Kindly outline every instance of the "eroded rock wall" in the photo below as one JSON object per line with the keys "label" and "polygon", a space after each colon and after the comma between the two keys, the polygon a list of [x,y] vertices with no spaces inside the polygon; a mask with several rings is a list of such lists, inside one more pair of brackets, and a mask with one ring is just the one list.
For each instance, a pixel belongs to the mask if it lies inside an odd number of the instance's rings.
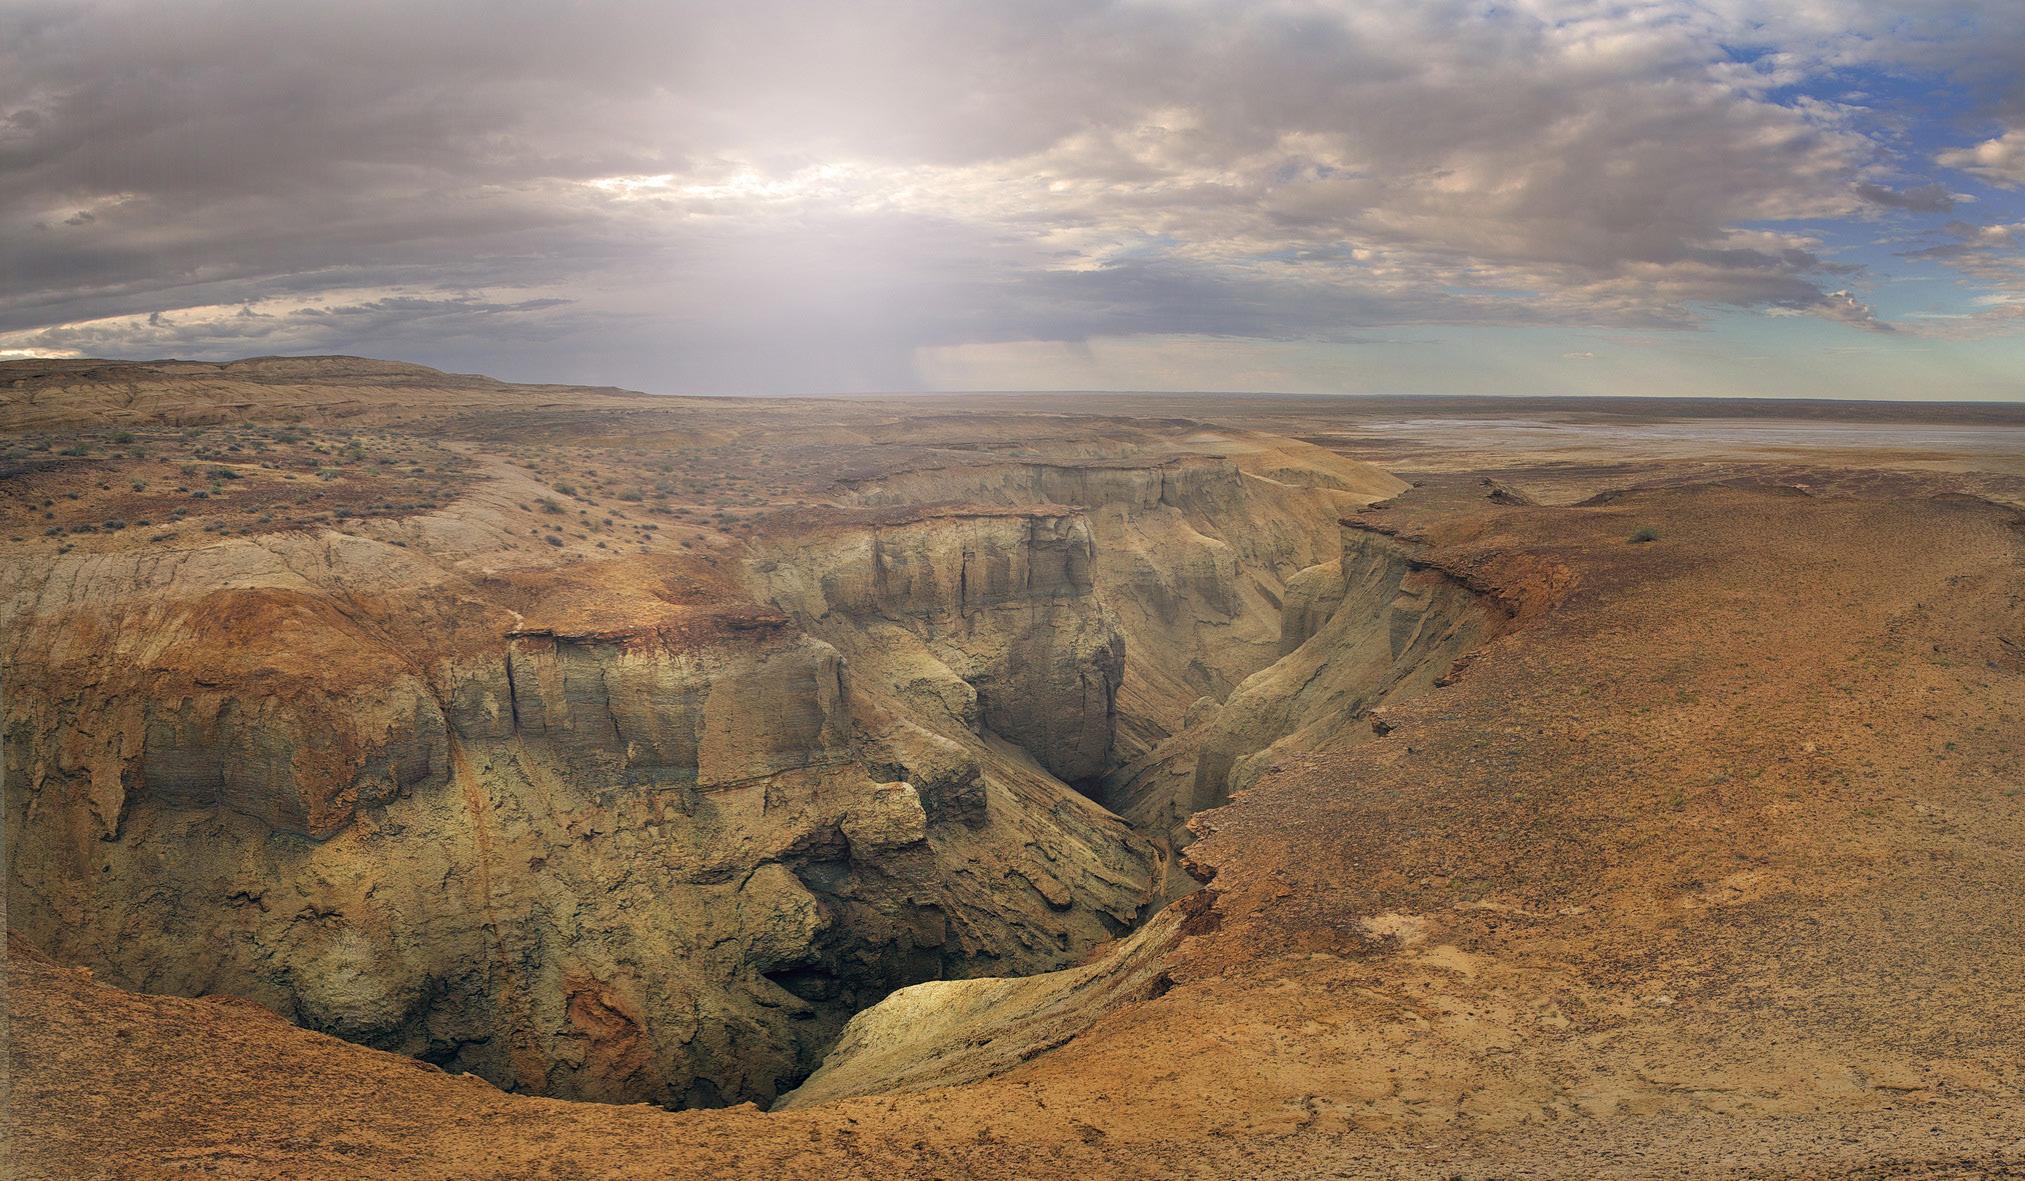
{"label": "eroded rock wall", "polygon": [[[237,578],[151,582],[130,568],[125,596],[94,582],[50,612],[103,638],[36,661],[14,652],[6,741],[10,923],[53,954],[149,992],[243,994],[301,1024],[548,1095],[689,1105],[769,1098],[806,1072],[852,1012],[899,985],[943,976],[1047,970],[1131,926],[1152,892],[1156,854],[1121,823],[1006,747],[948,738],[862,691],[839,651],[780,616],[758,611],[641,630],[525,628],[468,582],[447,596],[471,642],[431,649],[410,624],[433,608],[364,603],[303,563],[245,554],[203,568]],[[979,610],[1009,612],[1018,596],[1088,597],[1073,535],[1036,526],[1033,569],[978,573]],[[1090,641],[1035,667],[1080,670],[1096,684],[1094,718],[1116,677],[1116,648],[1093,614]]]}
{"label": "eroded rock wall", "polygon": [[1231,453],[1073,464],[1028,462],[929,467],[861,484],[854,492],[862,502],[880,506],[952,500],[1005,506],[1056,504],[1079,508],[1091,538],[1091,581],[1126,643],[1128,670],[1119,686],[1114,761],[1131,761],[1182,727],[1187,707],[1205,696],[1219,702],[1246,677],[1280,656],[1282,597],[1289,577],[1342,553],[1337,521],[1346,513],[1406,487],[1386,474],[1298,443],[1218,435],[1201,440]]}
{"label": "eroded rock wall", "polygon": [[771,546],[749,565],[760,593],[847,653],[854,666],[893,695],[909,715],[1004,739],[1024,750],[1047,772],[1068,782],[1089,781],[1108,769],[1115,725],[1116,697],[1125,669],[1125,644],[1114,620],[1093,591],[1094,546],[1088,523],[1079,513],[1055,510],[979,511],[816,531]]}
{"label": "eroded rock wall", "polygon": [[[1432,690],[1506,620],[1505,610],[1454,575],[1420,561],[1414,545],[1345,520],[1342,558],[1312,566],[1288,581],[1281,658],[1246,679],[1223,703],[1206,697],[1191,707],[1181,731],[1104,783],[1106,801],[1148,832],[1167,833],[1177,846],[1189,841],[1188,818],[1219,806],[1284,754],[1317,752],[1370,738],[1375,708]],[[1192,920],[1212,904],[1212,891],[1183,897],[1163,909],[1129,938],[1116,941],[1075,967],[1028,977],[932,982],[900,990],[854,1017],[815,1075],[776,1104],[792,1110],[851,1096],[961,1085],[1007,1071],[1084,1033],[1114,1011],[1166,994],[1176,946]],[[1170,867],[1169,895],[1188,894],[1196,884],[1179,861]],[[1195,865],[1188,871],[1207,879],[1210,871]]]}
{"label": "eroded rock wall", "polygon": [[1498,613],[1452,576],[1416,563],[1410,545],[1346,523],[1342,557],[1306,569],[1289,581],[1279,659],[1246,679],[1224,702],[1201,701],[1179,733],[1107,779],[1100,798],[1149,832],[1170,833],[1178,843],[1189,839],[1184,827],[1190,815],[1225,802],[1283,750],[1320,750],[1369,738],[1368,714],[1387,700],[1425,690],[1447,673],[1461,655],[1481,641]]}

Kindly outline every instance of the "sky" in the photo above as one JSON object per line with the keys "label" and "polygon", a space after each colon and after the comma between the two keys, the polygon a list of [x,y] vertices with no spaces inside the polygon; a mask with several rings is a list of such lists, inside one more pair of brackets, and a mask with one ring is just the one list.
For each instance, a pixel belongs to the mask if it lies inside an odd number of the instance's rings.
{"label": "sky", "polygon": [[1337,0],[1068,0],[671,3],[0,0],[0,356],[196,357],[353,353],[502,376],[696,394],[1068,389],[2025,399],[2025,0]]}

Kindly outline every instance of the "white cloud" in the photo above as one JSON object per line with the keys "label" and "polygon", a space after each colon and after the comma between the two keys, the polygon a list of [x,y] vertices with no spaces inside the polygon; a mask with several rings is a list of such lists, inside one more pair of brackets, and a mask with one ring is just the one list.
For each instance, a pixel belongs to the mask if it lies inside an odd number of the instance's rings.
{"label": "white cloud", "polygon": [[2025,187],[2025,129],[2013,129],[1972,147],[1943,151],[1936,157],[1939,164],[1969,172],[1994,183],[2010,187]]}

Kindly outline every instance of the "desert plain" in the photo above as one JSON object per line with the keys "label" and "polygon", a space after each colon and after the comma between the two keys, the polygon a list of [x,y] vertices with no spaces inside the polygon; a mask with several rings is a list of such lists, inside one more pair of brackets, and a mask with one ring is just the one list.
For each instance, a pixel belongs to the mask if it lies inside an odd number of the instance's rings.
{"label": "desert plain", "polygon": [[0,364],[0,690],[4,695],[9,1170],[14,1177],[1942,1177],[2025,1173],[2025,411],[2005,404],[1047,394],[729,400],[503,383],[396,363],[332,357],[196,362],[17,361]]}

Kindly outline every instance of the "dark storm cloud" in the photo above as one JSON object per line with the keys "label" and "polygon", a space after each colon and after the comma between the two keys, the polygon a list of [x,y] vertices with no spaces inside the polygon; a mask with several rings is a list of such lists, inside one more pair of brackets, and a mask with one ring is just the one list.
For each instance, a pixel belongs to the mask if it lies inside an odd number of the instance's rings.
{"label": "dark storm cloud", "polygon": [[[1243,4],[1037,0],[1016,4],[249,4],[157,2],[15,4],[0,12],[0,348],[207,357],[278,351],[358,351],[541,377],[611,380],[657,388],[867,388],[911,385],[913,350],[936,345],[1166,333],[1328,340],[1392,323],[1695,326],[1711,308],[1776,309],[1877,328],[1849,272],[1805,228],[1829,219],[1945,212],[1953,200],[1941,185],[1894,186],[1891,131],[1863,104],[1792,96],[1798,83],[1858,64],[1945,70],[2001,120],[2018,103],[2005,38],[1967,33],[1914,4],[1601,3]],[[2009,157],[1991,148],[1981,166],[2003,176]],[[2017,23],[2000,5],[1974,19]]]}

